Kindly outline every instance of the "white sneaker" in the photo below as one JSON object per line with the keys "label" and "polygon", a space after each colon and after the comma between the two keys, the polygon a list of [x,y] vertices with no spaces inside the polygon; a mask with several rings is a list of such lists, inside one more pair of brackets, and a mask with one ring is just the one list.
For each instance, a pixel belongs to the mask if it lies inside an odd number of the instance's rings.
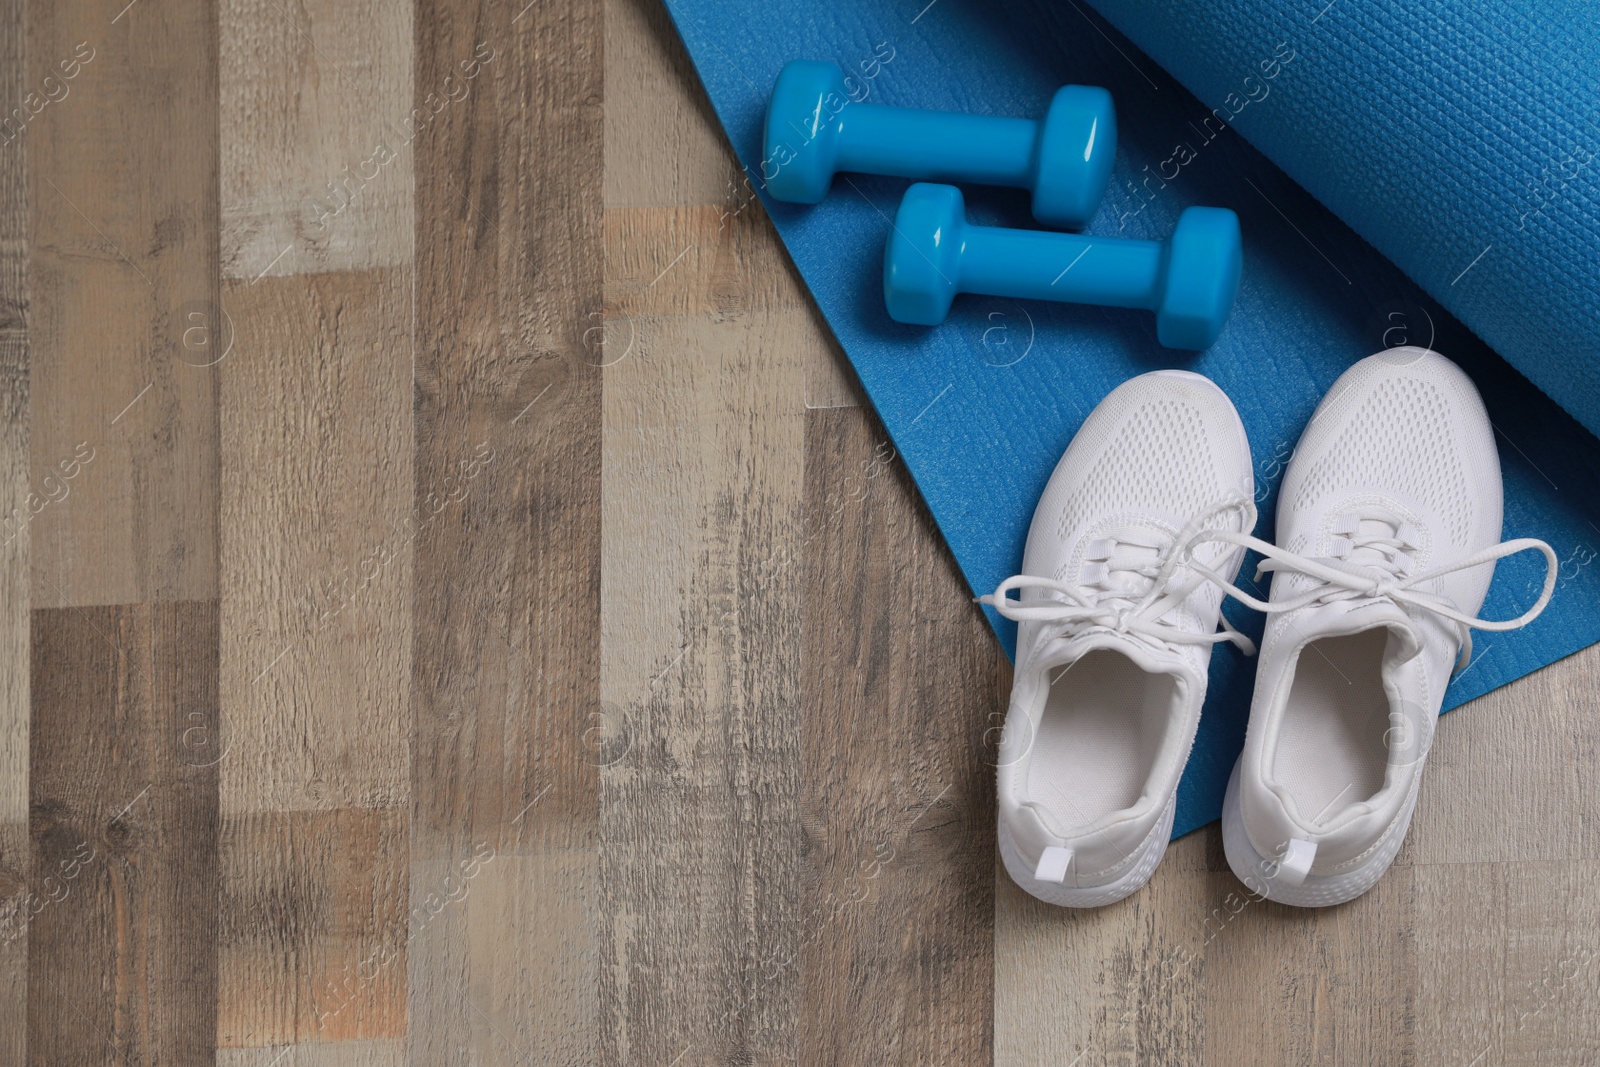
{"label": "white sneaker", "polygon": [[[1201,530],[1220,529],[1244,535],[1254,526],[1253,473],[1246,433],[1230,401],[1213,382],[1186,371],[1156,371],[1121,384],[1094,409],[1056,467],[1037,507],[1026,543],[1023,571],[980,600],[1020,623],[1013,688],[1001,746],[998,776],[1000,850],[1010,876],[1034,897],[1058,905],[1093,908],[1123,898],[1145,884],[1165,851],[1173,822],[1177,786],[1198,727],[1212,643],[1229,639],[1250,651],[1250,641],[1228,628],[1217,634],[1222,590],[1179,559],[1176,547]],[[1199,563],[1226,579],[1234,577],[1244,552],[1229,544],[1200,549]]]}
{"label": "white sneaker", "polygon": [[[1501,544],[1502,484],[1492,426],[1471,380],[1449,360],[1423,348],[1397,348],[1363,359],[1338,379],[1304,431],[1282,483],[1277,519],[1278,547],[1222,530],[1217,543],[1254,548],[1268,558],[1260,570],[1275,572],[1266,604],[1230,586],[1229,592],[1268,614],[1246,742],[1226,791],[1222,833],[1229,864],[1250,890],[1289,905],[1322,906],[1348,901],[1370,889],[1393,861],[1407,830],[1446,685],[1471,655],[1469,627],[1503,632],[1527,624],[1548,604],[1556,576],[1556,555],[1543,541],[1523,539]],[[1477,620],[1497,559],[1530,548],[1544,553],[1549,567],[1542,594],[1530,611],[1510,621]]]}

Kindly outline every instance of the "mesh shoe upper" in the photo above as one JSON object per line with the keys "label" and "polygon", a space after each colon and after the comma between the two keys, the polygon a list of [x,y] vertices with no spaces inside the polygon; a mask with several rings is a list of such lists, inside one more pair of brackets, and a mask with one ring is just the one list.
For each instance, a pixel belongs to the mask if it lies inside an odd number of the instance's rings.
{"label": "mesh shoe upper", "polygon": [[[1169,593],[1132,624],[1123,620],[1141,602],[1138,593],[1106,599],[1115,606],[1099,617],[1073,600],[1080,586],[1091,601],[1121,575],[1105,573],[1126,565],[1125,553],[1148,552],[1153,573],[1193,522],[1207,515],[1237,533],[1253,521],[1253,478],[1247,438],[1232,405],[1214,383],[1188,372],[1159,371],[1132,379],[1111,392],[1092,412],[1057,465],[1036,509],[1024,555],[1022,574],[1072,587],[1071,594],[1025,586],[1014,605],[1078,614],[1071,622],[1020,620],[1015,679],[998,776],[1001,821],[1022,862],[1036,864],[1047,847],[1066,846],[1074,855],[1068,885],[1093,886],[1151,867],[1150,850],[1166,848],[1155,836],[1171,804],[1198,722],[1222,593],[1210,582],[1179,566],[1134,587]],[[1128,753],[1113,745],[1104,752],[1107,764],[1061,772],[1078,742],[1040,730],[1046,706],[1064,686],[1087,699],[1111,691],[1108,655],[1131,667],[1125,697],[1111,696],[1090,729],[1113,730],[1124,719],[1142,717],[1144,733]],[[1213,547],[1204,558],[1230,575],[1242,553],[1227,545]],[[1076,789],[1099,790],[1118,777],[1132,795],[1110,802],[1099,796],[1070,795]]]}
{"label": "mesh shoe upper", "polygon": [[[1185,372],[1159,371],[1132,379],[1111,392],[1090,414],[1058,464],[1035,511],[1025,549],[1022,573],[1070,581],[1081,572],[1089,543],[1119,524],[1138,524],[1174,536],[1204,510],[1226,499],[1252,499],[1254,482],[1248,442],[1232,404],[1213,382]],[[1207,583],[1177,615],[1189,627],[1213,629],[1223,592]],[[1040,630],[1036,624],[1023,623],[1019,628],[1018,663]],[[1210,649],[1192,647],[1185,652],[1192,668],[1204,675]]]}
{"label": "mesh shoe upper", "polygon": [[[1269,616],[1262,644],[1251,721],[1240,769],[1241,821],[1258,852],[1269,856],[1294,839],[1317,843],[1315,874],[1325,875],[1358,865],[1391,833],[1401,833],[1465,629],[1425,608],[1381,598],[1359,597],[1330,603],[1319,601]],[[1284,479],[1277,519],[1278,543],[1289,552],[1346,567],[1398,559],[1400,573],[1421,574],[1457,563],[1499,541],[1501,530],[1501,477],[1492,428],[1472,381],[1450,361],[1432,351],[1401,347],[1361,360],[1336,382],[1303,433]],[[1492,576],[1490,564],[1444,575],[1417,587],[1469,616],[1480,610]],[[1317,577],[1289,568],[1273,574],[1270,603],[1284,604],[1321,587]],[[1338,792],[1305,784],[1330,775],[1346,775],[1348,788]],[[1350,547],[1365,537],[1387,547],[1366,556]],[[1328,676],[1327,697],[1312,687],[1319,672]],[[1365,631],[1383,631],[1363,647],[1356,637]],[[1370,711],[1354,710],[1357,694],[1365,694]],[[1335,769],[1344,758],[1354,770]]]}

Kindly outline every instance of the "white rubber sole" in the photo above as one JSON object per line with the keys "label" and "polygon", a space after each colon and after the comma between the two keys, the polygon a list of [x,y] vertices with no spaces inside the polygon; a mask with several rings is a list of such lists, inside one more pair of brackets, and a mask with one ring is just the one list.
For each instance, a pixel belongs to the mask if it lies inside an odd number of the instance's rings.
{"label": "white rubber sole", "polygon": [[1022,889],[1041,901],[1058,906],[1078,908],[1094,908],[1110,904],[1129,896],[1147,883],[1167,849],[1175,816],[1176,794],[1169,801],[1160,820],[1140,845],[1134,863],[1123,875],[1103,885],[1084,887],[1070,887],[1062,884],[1036,880],[1033,871],[1014,844],[1003,820],[998,823],[999,848],[1007,873]]}
{"label": "white rubber sole", "polygon": [[1375,852],[1360,866],[1336,875],[1307,875],[1302,885],[1294,886],[1275,879],[1276,861],[1259,853],[1252,844],[1242,822],[1239,803],[1239,761],[1236,762],[1226,790],[1221,821],[1225,854],[1230,868],[1251,893],[1277,902],[1298,907],[1323,907],[1341,904],[1364,894],[1376,884],[1391,865],[1405,838],[1414,809],[1418,791],[1415,783],[1396,824]]}

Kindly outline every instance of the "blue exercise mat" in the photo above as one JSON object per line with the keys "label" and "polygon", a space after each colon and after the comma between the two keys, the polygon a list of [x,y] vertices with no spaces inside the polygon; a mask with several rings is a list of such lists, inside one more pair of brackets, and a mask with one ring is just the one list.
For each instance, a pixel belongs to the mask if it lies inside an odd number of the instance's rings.
{"label": "blue exercise mat", "polygon": [[[1600,434],[1600,14],[1592,0],[1465,0],[1423,5],[1412,0],[1298,0],[1290,5],[1262,0],[1090,0],[1143,50],[1206,103],[1195,120],[1226,121],[1585,425]],[[1282,47],[1299,54],[1292,69],[1269,82],[1260,65]]]}
{"label": "blue exercise mat", "polygon": [[[1120,141],[1110,191],[1087,233],[1165,239],[1186,205],[1215,205],[1239,212],[1245,239],[1244,280],[1235,314],[1217,344],[1200,356],[1161,348],[1150,313],[964,296],[943,326],[927,328],[898,325],[884,313],[881,273],[884,242],[906,180],[841,174],[825,202],[807,207],[762,199],[784,242],[853,365],[974,592],[988,592],[1018,569],[1031,513],[1050,472],[1089,410],[1125,378],[1157,367],[1184,367],[1212,377],[1233,399],[1249,431],[1260,489],[1260,536],[1271,539],[1277,484],[1300,431],[1329,385],[1350,363],[1400,343],[1430,346],[1459,362],[1478,383],[1499,434],[1506,488],[1505,537],[1544,537],[1564,561],[1554,603],[1535,624],[1514,633],[1477,635],[1475,661],[1452,683],[1445,704],[1451,708],[1600,639],[1600,483],[1600,442],[1248,143],[1093,11],[1075,3],[866,2],[851,6],[766,7],[758,15],[725,0],[669,0],[669,8],[749,180],[750,195],[761,195],[762,123],[768,93],[781,66],[794,57],[833,60],[855,75],[857,98],[885,104],[1037,117],[1058,85],[1075,82],[1107,87],[1117,102]],[[1243,743],[1254,663],[1224,645],[1215,652],[1200,732],[1179,793],[1175,836],[1217,819],[1228,774]],[[1490,618],[1516,616],[1538,593],[1543,560],[1523,555],[1500,563],[1485,611]],[[1033,228],[1026,192],[970,186],[964,189],[974,223]],[[1289,43],[1268,76],[1256,71],[1253,107],[1267,107],[1283,85],[1319,61]],[[1229,619],[1259,637],[1260,618],[1230,603]],[[988,612],[1006,653],[1013,653],[1015,628]],[[981,729],[990,708],[951,708]]]}

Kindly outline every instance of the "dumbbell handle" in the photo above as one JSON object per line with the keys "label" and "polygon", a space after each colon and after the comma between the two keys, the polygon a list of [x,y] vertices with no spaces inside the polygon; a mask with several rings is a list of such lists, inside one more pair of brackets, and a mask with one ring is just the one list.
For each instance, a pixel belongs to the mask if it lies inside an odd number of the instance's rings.
{"label": "dumbbell handle", "polygon": [[1028,298],[1154,310],[1159,302],[1164,242],[976,226],[968,224],[963,228],[965,246],[959,261],[959,278],[951,279],[958,290],[974,294]]}
{"label": "dumbbell handle", "polygon": [[930,180],[961,181],[1028,188],[1033,182],[1033,160],[1041,123],[1029,119],[984,116],[878,105],[849,105],[840,114],[837,169]]}

